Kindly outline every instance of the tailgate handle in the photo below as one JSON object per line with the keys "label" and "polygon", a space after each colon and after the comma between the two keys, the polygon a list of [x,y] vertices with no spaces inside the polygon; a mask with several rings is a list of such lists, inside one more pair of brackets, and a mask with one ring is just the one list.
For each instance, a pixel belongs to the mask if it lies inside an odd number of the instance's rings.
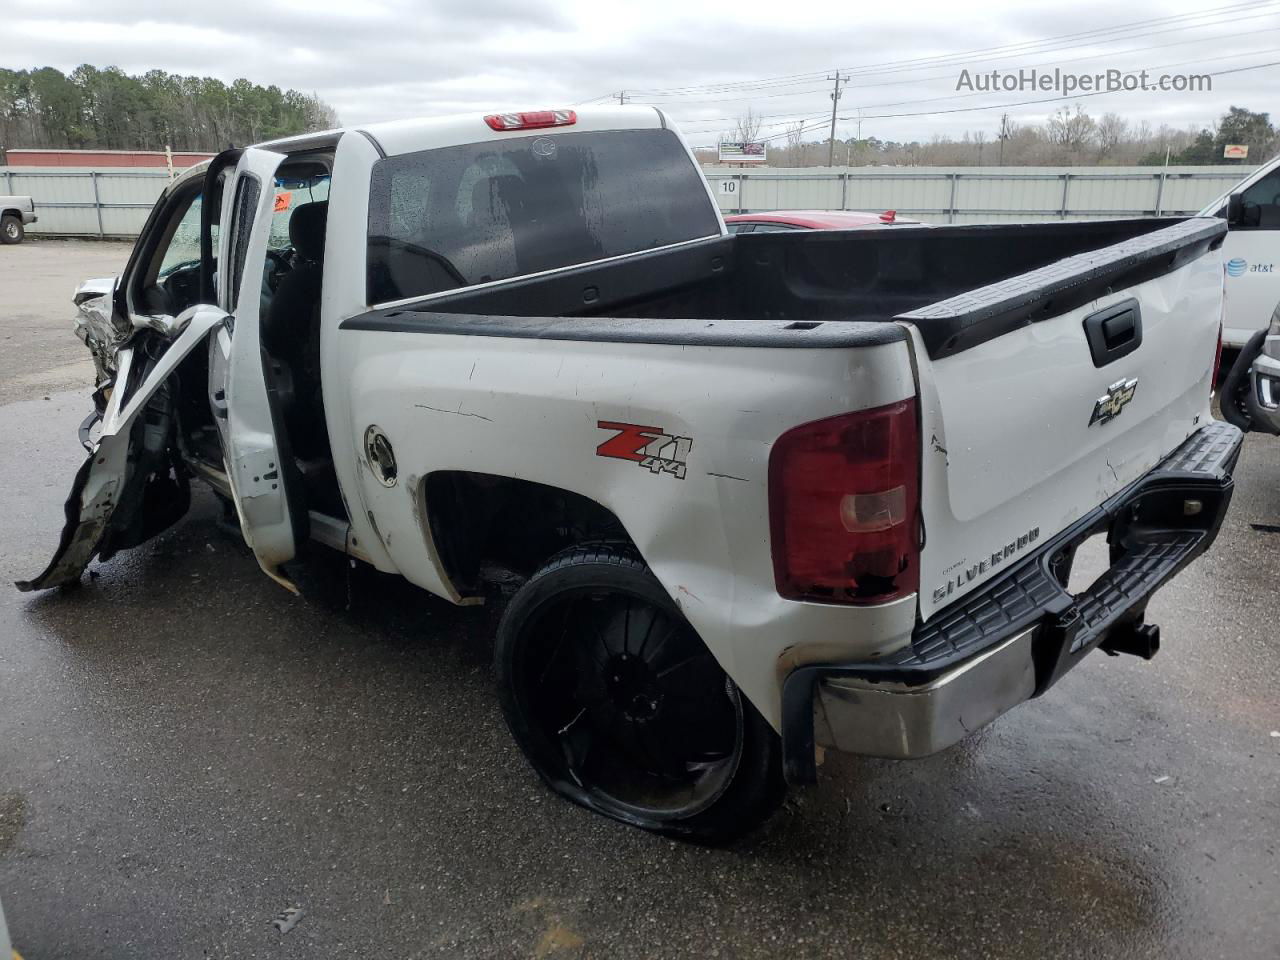
{"label": "tailgate handle", "polygon": [[1102,309],[1086,317],[1083,322],[1084,330],[1095,367],[1102,367],[1131,353],[1141,345],[1142,339],[1141,311],[1139,302],[1132,298]]}

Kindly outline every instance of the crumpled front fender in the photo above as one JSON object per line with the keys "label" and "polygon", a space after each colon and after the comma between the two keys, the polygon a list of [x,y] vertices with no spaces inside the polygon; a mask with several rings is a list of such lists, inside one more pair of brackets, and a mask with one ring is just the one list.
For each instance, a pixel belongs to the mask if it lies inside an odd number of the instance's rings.
{"label": "crumpled front fender", "polygon": [[[134,390],[127,390],[133,364],[143,362],[133,346],[121,347],[116,354],[117,368],[114,385],[102,419],[102,432],[95,442],[82,430],[82,440],[88,439],[89,455],[77,472],[64,508],[65,522],[55,554],[46,569],[32,579],[15,582],[19,590],[26,591],[51,588],[77,582],[86,566],[103,548],[110,529],[127,526],[134,517],[116,515],[136,467],[131,453],[147,431],[134,429],[135,422],[168,380],[180,362],[225,320],[225,314],[216,308],[194,307],[179,317],[173,328],[181,330]],[[142,497],[128,497],[130,510],[142,509]],[[165,394],[157,401],[171,407],[171,401]]]}

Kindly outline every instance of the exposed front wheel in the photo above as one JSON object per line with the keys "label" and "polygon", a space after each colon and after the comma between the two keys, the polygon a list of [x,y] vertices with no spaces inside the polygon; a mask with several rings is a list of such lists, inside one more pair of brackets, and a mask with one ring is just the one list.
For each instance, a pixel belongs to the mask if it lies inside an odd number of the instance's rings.
{"label": "exposed front wheel", "polygon": [[539,774],[558,792],[598,812],[650,830],[699,842],[726,842],[748,831],[776,810],[784,792],[778,737],[725,673],[640,558],[628,547],[599,543],[571,548],[554,557],[515,594],[499,625],[496,664],[504,713],[511,731]]}
{"label": "exposed front wheel", "polygon": [[7,215],[0,219],[0,242],[7,244],[16,244],[23,241],[25,233],[25,228],[20,218],[12,215]]}

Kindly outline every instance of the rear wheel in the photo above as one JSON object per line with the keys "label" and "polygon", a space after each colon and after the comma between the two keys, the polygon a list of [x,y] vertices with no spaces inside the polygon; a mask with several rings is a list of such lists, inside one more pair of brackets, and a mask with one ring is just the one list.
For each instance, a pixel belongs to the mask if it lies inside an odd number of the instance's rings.
{"label": "rear wheel", "polygon": [[25,233],[25,228],[20,218],[12,215],[5,215],[0,221],[0,242],[7,244],[16,244],[23,241]]}
{"label": "rear wheel", "polygon": [[731,841],[771,815],[784,793],[778,737],[727,676],[640,558],[627,547],[597,544],[574,547],[554,557],[516,593],[503,616],[498,633],[496,664],[504,713],[510,729],[539,774],[554,790],[596,811],[634,825],[684,839],[710,843]]}

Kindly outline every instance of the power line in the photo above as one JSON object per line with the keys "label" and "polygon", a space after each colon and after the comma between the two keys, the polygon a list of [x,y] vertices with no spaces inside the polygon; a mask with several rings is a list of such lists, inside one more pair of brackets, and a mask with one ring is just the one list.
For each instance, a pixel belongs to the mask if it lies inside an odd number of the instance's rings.
{"label": "power line", "polygon": [[[866,116],[864,119],[892,119],[917,116],[929,116],[981,110],[1000,109],[1007,107],[1074,100],[1113,93],[1118,91],[1100,90],[1101,91],[1080,92],[1058,97],[1036,99],[1000,104],[946,109],[940,110]],[[1256,70],[1280,65],[1280,60],[1266,63],[1220,71],[1203,76],[1214,77]],[[1169,92],[1167,91],[1146,91],[1150,92]]]}
{"label": "power line", "polygon": [[[861,124],[865,110],[896,106],[941,102],[991,96],[991,92],[977,92],[922,99],[859,105],[856,116],[839,118],[843,120],[851,120],[859,125],[857,139],[861,140]],[[1207,63],[1224,60],[1233,60],[1252,55],[1268,55],[1280,52],[1280,48],[1273,47],[1255,50],[1239,51],[1213,58],[1176,62],[1155,66],[1149,65],[1124,71],[1131,75],[1141,70],[1152,72],[1166,70],[1188,62]],[[766,128],[790,124],[798,120],[805,124],[821,119],[796,112],[758,116],[759,120],[776,120],[776,122],[760,124]],[[732,123],[739,119],[734,117],[706,118],[675,119],[683,130],[704,124]],[[834,135],[829,153],[829,160],[834,158]],[[1002,120],[1002,132],[1007,121],[1007,113]],[[1086,94],[1072,94],[1071,99]],[[999,148],[1003,154],[1003,138]],[[1096,91],[1102,93],[1112,91]]]}
{"label": "power line", "polygon": [[[1025,49],[1083,39],[1102,40],[1110,34],[1131,32],[1138,29],[1275,6],[1277,0],[1236,3],[1197,12],[1128,22],[1112,26],[1028,41],[976,49],[949,54],[881,62],[856,68],[840,68],[853,77],[916,64],[939,65],[939,63],[982,54],[985,60],[996,54],[1017,51],[1017,56],[1041,51]],[[725,92],[736,89],[814,82],[823,78],[823,72],[807,72],[741,81],[730,81],[665,88],[650,88],[639,91],[647,95],[675,95],[702,92]],[[1187,24],[1176,29],[1216,25],[1208,24]],[[1231,17],[1216,22],[1231,22]]]}
{"label": "power line", "polygon": [[[1255,19],[1275,17],[1280,11],[1271,10],[1246,16],[1230,16],[1204,23],[1174,26],[1159,30],[1145,30],[1141,32],[1140,37],[1148,37],[1229,23],[1233,24]],[[989,62],[992,58],[985,56],[970,57],[966,55],[957,54],[955,59],[928,64],[927,67],[942,66],[961,66],[971,63]],[[1073,43],[1068,45],[1056,45],[1052,48],[1024,51],[1010,56],[1027,56],[1067,51],[1092,45]],[[894,73],[911,72],[922,67],[879,69],[868,71],[863,71],[858,75],[882,75]],[[1201,42],[1210,42],[1220,38],[1216,36],[1202,38]],[[1106,42],[1131,39],[1131,37],[1109,38]]]}
{"label": "power line", "polygon": [[[949,54],[883,62],[855,68],[843,68],[851,77],[890,72],[900,72],[913,65],[939,66],[943,63],[953,63],[965,58],[992,59],[993,55],[1003,53],[1007,56],[1023,56],[1047,51],[1028,48],[1059,46],[1065,41],[1074,41],[1088,37],[1091,42],[1128,38],[1109,38],[1108,34],[1125,33],[1144,28],[1144,35],[1154,35],[1145,28],[1183,21],[1222,16],[1223,18],[1209,23],[1185,24],[1155,33],[1161,33],[1238,21],[1256,17],[1223,16],[1249,10],[1275,7],[1275,0],[1259,2],[1239,3],[1199,12],[1132,22],[1111,27],[987,48],[981,48]],[[797,74],[792,76],[718,85],[722,87],[768,84],[776,80],[795,80],[799,82],[812,82],[820,78],[818,74]],[[705,85],[686,89],[713,88],[717,85]],[[1061,49],[1069,49],[1082,44],[1074,43]],[[682,88],[670,88],[669,93]]]}
{"label": "power line", "polygon": [[[1071,63],[1087,60],[1116,57],[1147,50],[1189,44],[1216,42],[1235,37],[1267,32],[1280,28],[1269,28],[1261,31],[1244,31],[1232,34],[1218,35],[1182,41],[1174,44],[1153,45],[1120,51],[1105,52],[1058,62]],[[807,87],[807,89],[768,94],[755,94],[711,100],[683,100],[687,104],[708,104],[738,102],[761,99],[803,95],[820,91],[825,87]],[[891,80],[865,84],[850,82],[849,87],[859,89],[874,86],[890,86],[926,82],[930,80],[954,78],[954,74],[948,73],[923,78]],[[1275,12],[1245,17],[1232,18],[1220,22],[1236,22],[1270,16],[1274,16]],[[969,62],[989,62],[988,57],[969,61],[957,61],[951,66],[960,66]],[[1169,30],[1148,32],[1147,37],[1187,28],[1177,27]],[[658,101],[645,95],[645,102],[666,103],[670,100]],[[863,73],[859,72],[845,78],[855,81]],[[1029,55],[1024,53],[1010,56],[1024,56]],[[682,99],[677,96],[669,99]]]}
{"label": "power line", "polygon": [[[1280,27],[1262,29],[1226,34],[1217,34],[1210,36],[1177,41],[1172,43],[1153,45],[1117,51],[1110,51],[1054,61],[1055,66],[1101,59],[1109,59],[1126,56],[1130,54],[1191,44],[1214,43],[1245,36],[1253,37],[1261,33],[1276,32]],[[862,89],[883,86],[898,86],[919,84],[941,79],[954,79],[955,73],[948,73],[910,79],[886,80],[862,84],[850,84],[851,88]],[[992,59],[1016,59],[1024,54],[1016,54],[1011,56]]]}
{"label": "power line", "polygon": [[587,105],[608,100],[612,100],[616,94],[612,92],[586,99],[577,101],[573,103],[574,106]]}
{"label": "power line", "polygon": [[[933,116],[987,110],[999,110],[1013,107],[1081,99],[1116,92],[1103,90],[1055,97],[1040,98],[996,104],[938,110],[862,116],[862,120],[881,119],[896,119],[923,116]],[[1280,66],[1280,60],[1219,71],[1205,76],[1216,77]],[[824,118],[822,123],[814,123],[803,127],[801,132],[807,132],[827,125]],[[783,133],[761,138],[763,142],[787,135]],[[843,121],[849,121],[858,118],[848,117],[838,117]]]}
{"label": "power line", "polygon": [[[1193,63],[1211,63],[1223,60],[1237,60],[1243,56],[1255,54],[1269,55],[1280,52],[1280,48],[1274,47],[1251,51],[1241,51],[1210,58],[1197,58],[1160,65],[1128,69],[1121,71],[1124,75],[1132,75],[1141,71],[1153,72]],[[892,102],[860,105],[864,109],[873,109],[963,99],[978,96],[988,96],[993,91],[981,91],[947,96]]]}
{"label": "power line", "polygon": [[[1148,66],[1123,71],[1130,76],[1142,69],[1148,72],[1164,70],[1187,63],[1209,63],[1222,60],[1237,60],[1242,57],[1253,55],[1268,55],[1280,52],[1280,48],[1272,47],[1258,50],[1238,51],[1217,57],[1169,63],[1157,66]],[[861,122],[863,110],[905,105],[929,103],[983,96],[989,96],[990,92],[985,91],[940,97],[872,104],[863,104],[858,107],[859,113],[857,122]],[[683,120],[676,118],[682,127],[698,124],[732,122],[738,118],[723,117],[721,118],[694,118]],[[757,119],[773,119],[779,117],[787,118],[784,122],[788,122],[800,117],[801,113],[783,113],[785,114],[762,115]],[[777,126],[781,123],[769,123],[762,126]],[[1084,94],[1072,94],[1073,98]],[[803,118],[807,121],[815,118]],[[1098,91],[1104,93],[1113,91]]]}

